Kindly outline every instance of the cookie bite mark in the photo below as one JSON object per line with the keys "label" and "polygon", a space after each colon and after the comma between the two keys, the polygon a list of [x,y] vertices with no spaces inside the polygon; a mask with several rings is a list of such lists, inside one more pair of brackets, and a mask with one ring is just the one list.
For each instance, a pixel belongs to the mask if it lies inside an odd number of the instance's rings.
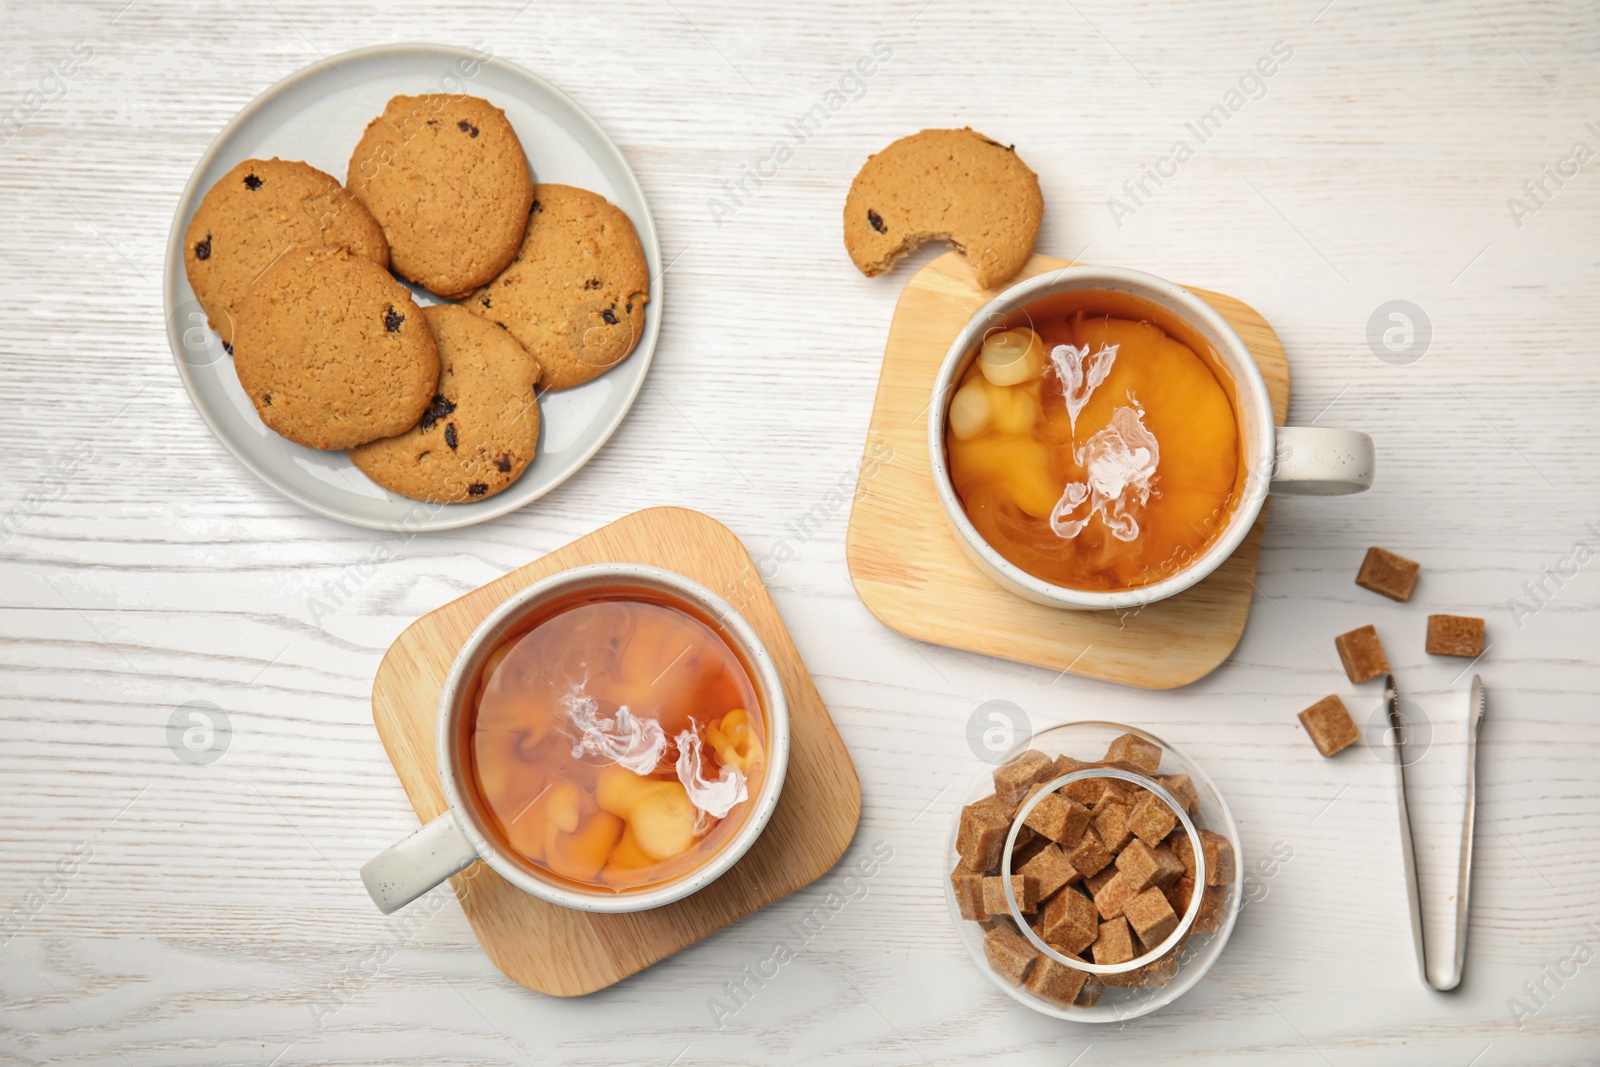
{"label": "cookie bite mark", "polygon": [[888,271],[893,264],[927,241],[944,239],[965,255],[981,288],[991,289],[1013,278],[1028,260],[1042,221],[1043,202],[1037,177],[1009,147],[968,129],[928,129],[897,141],[867,160],[851,185],[844,209],[844,241],[851,260],[869,278]]}

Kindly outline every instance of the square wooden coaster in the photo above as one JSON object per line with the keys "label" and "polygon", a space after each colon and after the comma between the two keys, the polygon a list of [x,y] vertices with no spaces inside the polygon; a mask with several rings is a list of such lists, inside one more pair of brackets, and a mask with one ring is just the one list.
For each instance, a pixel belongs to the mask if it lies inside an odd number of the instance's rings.
{"label": "square wooden coaster", "polygon": [[[926,441],[926,422],[934,378],[951,343],[973,314],[997,294],[977,288],[963,255],[951,252],[928,263],[907,282],[891,323],[863,461],[863,475],[850,516],[846,553],[854,586],[868,609],[891,628],[916,639],[1080,675],[1146,688],[1169,688],[1195,681],[1222,663],[1237,644],[1249,612],[1267,515],[1265,508],[1241,546],[1216,572],[1187,591],[1147,607],[1119,612],[1086,612],[1052,608],[1026,601],[999,587],[969,560],[948,525],[934,487]],[[1285,422],[1289,395],[1288,362],[1276,334],[1257,311],[1233,297],[1196,289],[1232,326],[1250,349],[1266,381],[1277,425]],[[1015,281],[1072,264],[1035,254]]]}

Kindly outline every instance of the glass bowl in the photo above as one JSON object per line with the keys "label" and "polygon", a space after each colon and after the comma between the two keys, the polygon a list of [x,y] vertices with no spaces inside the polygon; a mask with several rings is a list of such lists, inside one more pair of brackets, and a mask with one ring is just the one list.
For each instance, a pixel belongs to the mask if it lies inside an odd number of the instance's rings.
{"label": "glass bowl", "polygon": [[[1011,749],[995,766],[986,766],[969,784],[960,804],[964,807],[996,792],[993,771],[1031,748],[1049,757],[1065,756],[1088,763],[1102,759],[1113,739],[1129,733],[1163,749],[1157,776],[1188,775],[1198,798],[1198,813],[1191,819],[1175,804],[1179,831],[1194,845],[1198,843],[1197,827],[1225,836],[1232,849],[1233,876],[1229,884],[1213,888],[1224,893],[1219,927],[1212,933],[1189,933],[1201,908],[1201,893],[1194,893],[1190,907],[1180,916],[1178,928],[1150,952],[1123,964],[1102,966],[1062,955],[1044,944],[1023,922],[1018,931],[1039,950],[1063,964],[1090,973],[1086,989],[1100,984],[1100,976],[1127,972],[1159,958],[1178,946],[1176,973],[1166,985],[1140,988],[1105,986],[1096,1004],[1062,1007],[1010,983],[992,969],[984,951],[985,925],[963,918],[950,876],[943,877],[947,906],[959,938],[982,971],[1011,998],[1039,1012],[1072,1022],[1095,1023],[1118,1022],[1142,1016],[1167,1005],[1194,986],[1212,966],[1229,938],[1242,903],[1242,853],[1237,828],[1226,803],[1209,776],[1182,751],[1148,731],[1100,720],[1063,724],[1040,733]],[[1081,770],[1048,781],[1032,800],[1023,802],[1010,826],[1001,862],[1006,865],[1025,819],[1038,799],[1069,782],[1088,777],[1113,778],[1145,786],[1171,804],[1172,798],[1160,784],[1128,770],[1107,767]],[[962,812],[958,810],[949,831],[945,872],[954,871],[961,859],[956,846]],[[1013,920],[1021,919],[1009,879],[1004,885]],[[1202,867],[1204,851],[1195,849]]]}

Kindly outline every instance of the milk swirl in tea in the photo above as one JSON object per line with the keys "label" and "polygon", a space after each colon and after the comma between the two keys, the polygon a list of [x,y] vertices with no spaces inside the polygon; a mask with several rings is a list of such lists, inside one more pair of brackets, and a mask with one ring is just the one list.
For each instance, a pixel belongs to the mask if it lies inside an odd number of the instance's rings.
{"label": "milk swirl in tea", "polygon": [[1038,578],[1069,588],[1097,591],[1133,588],[1168,579],[1196,559],[1222,531],[1243,489],[1238,426],[1228,384],[1206,343],[1186,324],[1146,301],[1115,292],[1075,291],[1048,297],[988,333],[950,400],[946,437],[952,482],[968,517],[981,536],[1006,559]]}
{"label": "milk swirl in tea", "polygon": [[474,788],[485,823],[521,860],[551,879],[622,891],[664,883],[692,871],[737,832],[765,775],[766,734],[760,700],[744,663],[713,625],[674,603],[636,591],[585,594],[555,603],[494,650],[480,674],[478,694],[468,726]]}

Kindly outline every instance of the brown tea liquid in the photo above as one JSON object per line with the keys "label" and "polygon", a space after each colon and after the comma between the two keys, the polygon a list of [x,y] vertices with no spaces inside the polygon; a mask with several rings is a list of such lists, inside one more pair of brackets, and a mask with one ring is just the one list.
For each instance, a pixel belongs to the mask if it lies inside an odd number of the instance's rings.
{"label": "brown tea liquid", "polygon": [[[1231,383],[1208,344],[1182,320],[1144,299],[1108,291],[1077,291],[1044,298],[1016,315],[1005,327],[1031,327],[1049,354],[1042,374],[1007,386],[987,381],[976,357],[959,382],[957,396],[980,414],[961,425],[966,437],[956,435],[954,400],[946,435],[952,481],[969,519],[982,537],[1005,558],[1030,574],[1062,587],[1105,592],[1144,586],[1174,576],[1200,556],[1228,524],[1244,486],[1240,436]],[[1054,355],[1062,344],[1075,349],[1059,368]]]}
{"label": "brown tea liquid", "polygon": [[[761,788],[768,742],[761,703],[747,667],[711,622],[664,596],[635,589],[586,592],[549,604],[492,653],[481,670],[471,714],[464,717],[463,740],[478,806],[491,833],[538,874],[556,882],[626,891],[676,879],[703,863],[738,831]],[[715,818],[700,806],[725,807],[742,785],[743,798]]]}

